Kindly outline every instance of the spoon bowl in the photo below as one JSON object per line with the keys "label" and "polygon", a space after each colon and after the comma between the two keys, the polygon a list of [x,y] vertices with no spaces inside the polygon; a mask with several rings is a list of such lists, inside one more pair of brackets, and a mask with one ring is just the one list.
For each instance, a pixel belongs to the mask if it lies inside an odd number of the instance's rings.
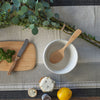
{"label": "spoon bowl", "polygon": [[59,62],[57,61],[61,61],[64,57],[64,52],[63,54],[61,50],[58,50],[54,52],[50,55],[50,62],[54,63],[55,64]]}
{"label": "spoon bowl", "polygon": [[64,46],[58,50],[51,53],[50,58],[50,62],[55,64],[61,61],[64,57],[64,52],[65,50],[69,45],[70,44],[83,32],[79,29],[77,29],[70,38],[68,42],[67,42],[65,46]]}

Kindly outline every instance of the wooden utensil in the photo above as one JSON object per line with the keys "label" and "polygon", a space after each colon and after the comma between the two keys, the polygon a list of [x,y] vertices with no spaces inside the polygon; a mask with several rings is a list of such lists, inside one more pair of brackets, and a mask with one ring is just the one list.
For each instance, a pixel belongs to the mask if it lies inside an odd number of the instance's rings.
{"label": "wooden utensil", "polygon": [[28,39],[25,39],[23,46],[22,46],[17,55],[15,58],[14,62],[10,68],[8,72],[8,74],[9,76],[15,67],[17,62],[21,57],[25,50],[28,45],[29,41]]}
{"label": "wooden utensil", "polygon": [[[25,71],[30,70],[34,68],[36,63],[36,49],[33,43],[29,43],[22,56],[21,55],[21,59],[17,62],[15,69],[14,67],[14,71]],[[21,48],[24,42],[22,41],[4,41],[0,42],[0,48],[2,48],[6,51],[8,49],[17,51],[16,52],[15,56],[14,54],[12,58],[13,61],[10,63],[9,63],[6,61],[5,60],[0,62],[0,71],[8,71],[14,62],[15,58],[17,55],[17,54]]]}
{"label": "wooden utensil", "polygon": [[50,62],[55,64],[56,63],[60,62],[64,57],[64,52],[65,50],[68,46],[70,44],[80,35],[82,31],[79,29],[77,29],[70,38],[66,45],[62,48],[54,52],[50,55]]}

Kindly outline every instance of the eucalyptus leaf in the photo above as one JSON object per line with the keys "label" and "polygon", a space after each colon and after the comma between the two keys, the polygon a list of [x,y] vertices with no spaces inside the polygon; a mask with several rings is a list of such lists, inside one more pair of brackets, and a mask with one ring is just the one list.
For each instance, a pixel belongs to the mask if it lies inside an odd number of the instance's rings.
{"label": "eucalyptus leaf", "polygon": [[39,3],[36,3],[35,8],[35,10],[40,11],[44,9],[43,5],[40,1]]}
{"label": "eucalyptus leaf", "polygon": [[24,19],[25,18],[25,14],[24,14],[20,16],[20,19]]}
{"label": "eucalyptus leaf", "polygon": [[[27,28],[31,28],[32,32],[32,34],[36,35],[38,32],[38,27],[42,27],[45,26],[49,28],[61,29],[61,27],[63,27],[64,22],[59,20],[58,21],[59,15],[56,13],[55,15],[52,11],[48,2],[45,1],[49,1],[47,0],[0,0],[0,28],[3,28],[10,25],[15,24],[25,26]],[[80,39],[81,38],[100,48],[100,41],[96,40],[94,36],[90,35],[87,34],[87,33],[83,33],[80,35]],[[64,32],[71,35],[74,32],[76,28],[67,24],[66,25]],[[53,3],[53,0],[49,0],[51,2],[49,3]]]}
{"label": "eucalyptus leaf", "polygon": [[51,22],[52,25],[57,28],[61,25],[60,24],[55,22]]}
{"label": "eucalyptus leaf", "polygon": [[28,11],[28,10],[27,6],[23,6],[22,5],[21,10],[18,11],[17,14],[22,16],[22,15]]}
{"label": "eucalyptus leaf", "polygon": [[19,15],[23,15],[24,13],[20,10],[16,13]]}
{"label": "eucalyptus leaf", "polygon": [[96,40],[95,36],[93,36],[93,39]]}
{"label": "eucalyptus leaf", "polygon": [[51,0],[49,1],[52,3],[55,1]]}
{"label": "eucalyptus leaf", "polygon": [[1,6],[1,1],[0,3],[0,8]]}
{"label": "eucalyptus leaf", "polygon": [[33,12],[29,10],[28,10],[27,14],[28,16],[33,15]]}
{"label": "eucalyptus leaf", "polygon": [[[36,0],[35,4],[36,2],[36,5],[39,1],[40,0]],[[42,1],[43,1],[44,0],[42,0]]]}
{"label": "eucalyptus leaf", "polygon": [[22,6],[21,8],[21,12],[26,13],[28,10],[27,6]]}
{"label": "eucalyptus leaf", "polygon": [[55,17],[58,19],[59,18],[59,14],[57,13],[55,13]]}
{"label": "eucalyptus leaf", "polygon": [[35,0],[27,0],[27,3],[30,8],[33,8],[35,5]]}
{"label": "eucalyptus leaf", "polygon": [[26,2],[27,4],[27,0],[26,0],[21,1],[25,4]]}
{"label": "eucalyptus leaf", "polygon": [[14,6],[19,8],[20,7],[20,3],[19,0],[12,0],[12,1],[14,4]]}
{"label": "eucalyptus leaf", "polygon": [[24,29],[28,28],[29,26],[30,25],[25,25]]}
{"label": "eucalyptus leaf", "polygon": [[30,23],[34,23],[37,19],[37,17],[32,15],[30,16],[29,17],[29,21]]}
{"label": "eucalyptus leaf", "polygon": [[51,22],[52,25],[55,26],[56,26],[56,23],[55,22]]}
{"label": "eucalyptus leaf", "polygon": [[38,16],[39,16],[39,11],[45,10],[44,9],[43,4],[41,2],[37,2],[35,6],[35,15]]}
{"label": "eucalyptus leaf", "polygon": [[12,20],[13,25],[14,24],[18,24],[19,22],[19,18],[17,17],[13,17]]}
{"label": "eucalyptus leaf", "polygon": [[11,8],[11,13],[13,13],[13,11],[17,10],[13,4]]}
{"label": "eucalyptus leaf", "polygon": [[21,3],[23,3],[23,0],[17,0]]}
{"label": "eucalyptus leaf", "polygon": [[39,13],[37,9],[35,9],[35,15],[38,16],[39,16]]}
{"label": "eucalyptus leaf", "polygon": [[38,33],[38,29],[35,25],[34,28],[32,30],[32,34],[35,35]]}
{"label": "eucalyptus leaf", "polygon": [[1,9],[6,12],[7,11],[10,9],[11,9],[10,3],[6,2],[2,5]]}
{"label": "eucalyptus leaf", "polygon": [[43,26],[48,26],[49,25],[49,21],[44,21],[43,24]]}
{"label": "eucalyptus leaf", "polygon": [[29,28],[32,29],[34,28],[34,24],[30,24]]}
{"label": "eucalyptus leaf", "polygon": [[51,9],[50,9],[46,10],[47,19],[48,18],[50,18],[54,16],[53,11],[52,13]]}
{"label": "eucalyptus leaf", "polygon": [[42,1],[43,6],[48,8],[49,7],[50,7],[49,3],[45,1]]}

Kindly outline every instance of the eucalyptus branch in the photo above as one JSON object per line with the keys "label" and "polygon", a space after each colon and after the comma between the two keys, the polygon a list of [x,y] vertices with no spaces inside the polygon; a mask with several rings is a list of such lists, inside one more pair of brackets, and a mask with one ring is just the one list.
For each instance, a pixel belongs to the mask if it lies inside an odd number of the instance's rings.
{"label": "eucalyptus branch", "polygon": [[[60,15],[52,13],[51,7],[50,7],[49,3],[43,0],[40,1],[40,0],[37,2],[37,0],[11,0],[13,1],[9,0],[1,0],[0,3],[0,28],[2,28],[12,25],[17,25],[24,26],[26,28],[30,28],[32,30],[32,34],[36,35],[38,32],[38,27],[45,27],[49,29],[49,28],[54,29],[61,30],[64,24],[65,24],[65,27],[63,31],[67,34],[72,35],[72,34],[76,29],[67,23],[64,22],[59,20],[59,18],[56,18]],[[91,34],[82,33],[79,38],[81,38],[96,46],[100,48],[100,41],[96,40],[94,36],[90,35]],[[52,1],[54,0],[50,0]]]}
{"label": "eucalyptus branch", "polygon": [[[81,38],[96,46],[100,48],[100,41],[96,40],[94,36],[93,36],[89,34],[83,33],[78,37]],[[63,28],[64,23],[65,25],[65,27],[63,31],[68,34],[71,35],[72,35],[72,33],[76,30],[74,28],[67,24],[66,24],[63,22],[53,17],[52,20],[58,22]]]}

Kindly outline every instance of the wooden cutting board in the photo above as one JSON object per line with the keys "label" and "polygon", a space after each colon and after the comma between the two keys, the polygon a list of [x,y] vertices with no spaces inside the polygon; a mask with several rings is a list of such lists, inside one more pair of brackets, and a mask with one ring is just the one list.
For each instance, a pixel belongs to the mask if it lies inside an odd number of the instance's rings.
{"label": "wooden cutting board", "polygon": [[[34,68],[36,63],[36,50],[35,46],[31,43],[29,43],[26,49],[21,57],[17,63],[15,68],[14,71],[21,71],[30,70]],[[3,42],[0,42],[0,48],[2,48],[6,51],[8,49],[15,50],[16,52],[16,53],[14,56],[13,54],[12,61],[13,59],[12,63],[8,63],[7,61],[1,61],[0,64],[0,71],[8,71],[12,64],[15,58],[15,57],[21,48],[24,42],[22,41],[7,41]]]}

